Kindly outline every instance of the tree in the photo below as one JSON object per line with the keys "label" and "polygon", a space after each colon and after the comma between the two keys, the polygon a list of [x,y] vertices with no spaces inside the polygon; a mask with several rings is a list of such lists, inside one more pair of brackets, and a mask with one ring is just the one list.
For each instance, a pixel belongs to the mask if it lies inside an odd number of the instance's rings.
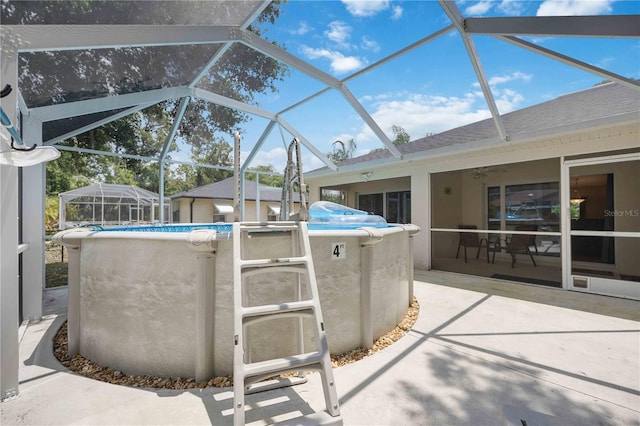
{"label": "tree", "polygon": [[[392,127],[392,132],[394,136],[393,144],[396,146],[404,144],[410,142],[410,136],[403,127],[394,124]],[[387,150],[384,148],[377,148],[370,151],[370,153],[381,152]]]}
{"label": "tree", "polygon": [[255,181],[257,174],[255,173],[251,173],[251,171],[264,172],[259,174],[259,178],[260,184],[281,188],[283,185],[283,176],[274,174],[277,173],[275,169],[272,165],[262,165],[249,168],[249,172],[245,174],[245,178],[251,181]]}
{"label": "tree", "polygon": [[357,146],[353,138],[346,144],[340,140],[336,140],[333,144],[333,151],[327,154],[328,157],[332,162],[337,163],[352,158],[357,148]]}
{"label": "tree", "polygon": [[403,127],[394,124],[393,126],[392,124],[392,132],[395,137],[393,141],[393,144],[397,146],[406,143],[410,141],[410,136]]}

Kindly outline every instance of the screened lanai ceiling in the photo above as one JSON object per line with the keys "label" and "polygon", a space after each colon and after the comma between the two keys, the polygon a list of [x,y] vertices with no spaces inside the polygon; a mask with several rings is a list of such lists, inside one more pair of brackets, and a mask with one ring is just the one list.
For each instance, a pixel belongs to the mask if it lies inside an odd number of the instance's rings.
{"label": "screened lanai ceiling", "polygon": [[[312,48],[283,37],[313,30],[312,10],[322,13],[322,2],[293,2],[281,6],[281,16],[258,37],[250,27],[272,2],[266,1],[99,1],[87,10],[85,2],[63,1],[6,1],[2,3],[2,30],[3,81],[7,63],[17,58],[18,103],[25,126],[42,127],[42,143],[74,151],[69,138],[167,100],[175,101],[174,122],[161,149],[135,158],[164,162],[181,162],[168,155],[170,143],[180,137],[178,126],[195,100],[218,105],[222,115],[234,110],[252,118],[243,125],[244,169],[274,140],[300,139],[307,151],[333,170],[338,168],[326,157],[333,141],[341,135],[367,132],[375,141],[371,148],[385,148],[400,161],[401,155],[391,139],[383,110],[374,111],[361,82],[374,79],[380,87],[404,78],[402,73],[452,64],[449,56],[430,56],[429,45],[456,38],[450,55],[458,57],[460,66],[466,70],[464,76],[453,73],[446,79],[473,78],[501,141],[510,140],[502,124],[503,100],[484,67],[478,43],[487,51],[487,37],[504,48],[503,62],[509,66],[514,47],[601,80],[612,80],[639,90],[638,81],[625,69],[578,58],[585,52],[560,52],[544,47],[539,38],[636,39],[640,36],[640,21],[637,14],[615,14],[602,12],[595,16],[518,16],[470,16],[469,2],[440,0],[436,2],[343,2],[346,8],[387,8],[390,14],[403,8],[405,14],[424,14],[423,26],[409,28],[390,27],[390,31],[407,31],[407,37],[397,36],[381,47],[384,30],[348,45],[344,30],[350,23],[336,18],[328,30],[315,29],[346,49],[370,49],[370,58],[346,69],[339,66],[362,57],[324,48]],[[250,54],[275,60],[289,69],[288,78],[275,82],[278,92],[254,100],[243,93],[210,85],[214,70],[241,60],[233,49],[237,44],[248,48]],[[338,121],[338,115],[357,117],[362,129],[334,129],[330,139],[317,136],[316,128],[327,128]],[[281,27],[281,17],[305,11],[298,27]],[[438,93],[437,84],[425,82],[415,91]],[[318,115],[315,105],[336,104],[332,112]],[[369,18],[354,12],[350,15],[355,21]],[[128,156],[123,153],[103,152],[108,155]],[[493,70],[500,67],[487,60]],[[585,88],[568,86],[570,91]],[[461,88],[461,98],[469,90]]]}

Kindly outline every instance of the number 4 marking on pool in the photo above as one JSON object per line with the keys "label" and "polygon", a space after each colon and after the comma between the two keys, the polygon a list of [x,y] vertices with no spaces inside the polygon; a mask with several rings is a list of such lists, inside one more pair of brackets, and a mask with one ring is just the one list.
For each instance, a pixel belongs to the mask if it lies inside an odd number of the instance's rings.
{"label": "number 4 marking on pool", "polygon": [[346,243],[342,242],[338,243],[332,243],[331,247],[332,253],[332,259],[334,260],[341,259],[345,259],[346,257]]}

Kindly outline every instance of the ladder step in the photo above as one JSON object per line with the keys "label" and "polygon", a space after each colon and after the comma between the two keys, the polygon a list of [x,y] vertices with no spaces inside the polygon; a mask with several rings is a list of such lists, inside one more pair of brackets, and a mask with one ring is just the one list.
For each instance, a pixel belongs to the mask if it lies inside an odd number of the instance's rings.
{"label": "ladder step", "polygon": [[283,358],[272,359],[248,364],[244,364],[245,377],[250,377],[259,375],[280,373],[296,369],[300,367],[309,366],[315,364],[320,364],[324,357],[321,352],[311,352],[302,354],[294,355]]}
{"label": "ladder step", "polygon": [[298,311],[311,310],[315,309],[315,306],[312,300],[304,300],[302,301],[296,301],[277,304],[264,305],[247,307],[243,307],[242,310],[243,317],[251,317],[263,315],[268,315],[289,313]]}
{"label": "ladder step", "polygon": [[285,387],[289,387],[298,385],[303,384],[308,382],[308,378],[305,376],[295,376],[291,377],[280,377],[273,379],[254,383],[245,387],[245,395],[247,395]]}
{"label": "ladder step", "polygon": [[266,223],[246,224],[240,224],[240,230],[245,232],[260,231],[281,231],[279,232],[299,230],[298,225],[294,223],[285,223],[287,222],[279,224],[279,223],[264,224]]}
{"label": "ladder step", "polygon": [[253,267],[268,267],[272,266],[295,265],[307,265],[309,261],[308,257],[304,256],[300,257],[287,257],[283,258],[263,259],[256,259],[236,260],[242,268]]}

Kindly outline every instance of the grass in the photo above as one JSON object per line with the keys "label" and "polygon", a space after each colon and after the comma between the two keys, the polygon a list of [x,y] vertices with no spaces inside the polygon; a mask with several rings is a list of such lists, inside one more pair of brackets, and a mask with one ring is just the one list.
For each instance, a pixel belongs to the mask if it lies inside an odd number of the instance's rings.
{"label": "grass", "polygon": [[63,286],[66,286],[68,281],[68,264],[65,262],[59,262],[55,263],[47,263],[45,269],[45,288],[51,288]]}

